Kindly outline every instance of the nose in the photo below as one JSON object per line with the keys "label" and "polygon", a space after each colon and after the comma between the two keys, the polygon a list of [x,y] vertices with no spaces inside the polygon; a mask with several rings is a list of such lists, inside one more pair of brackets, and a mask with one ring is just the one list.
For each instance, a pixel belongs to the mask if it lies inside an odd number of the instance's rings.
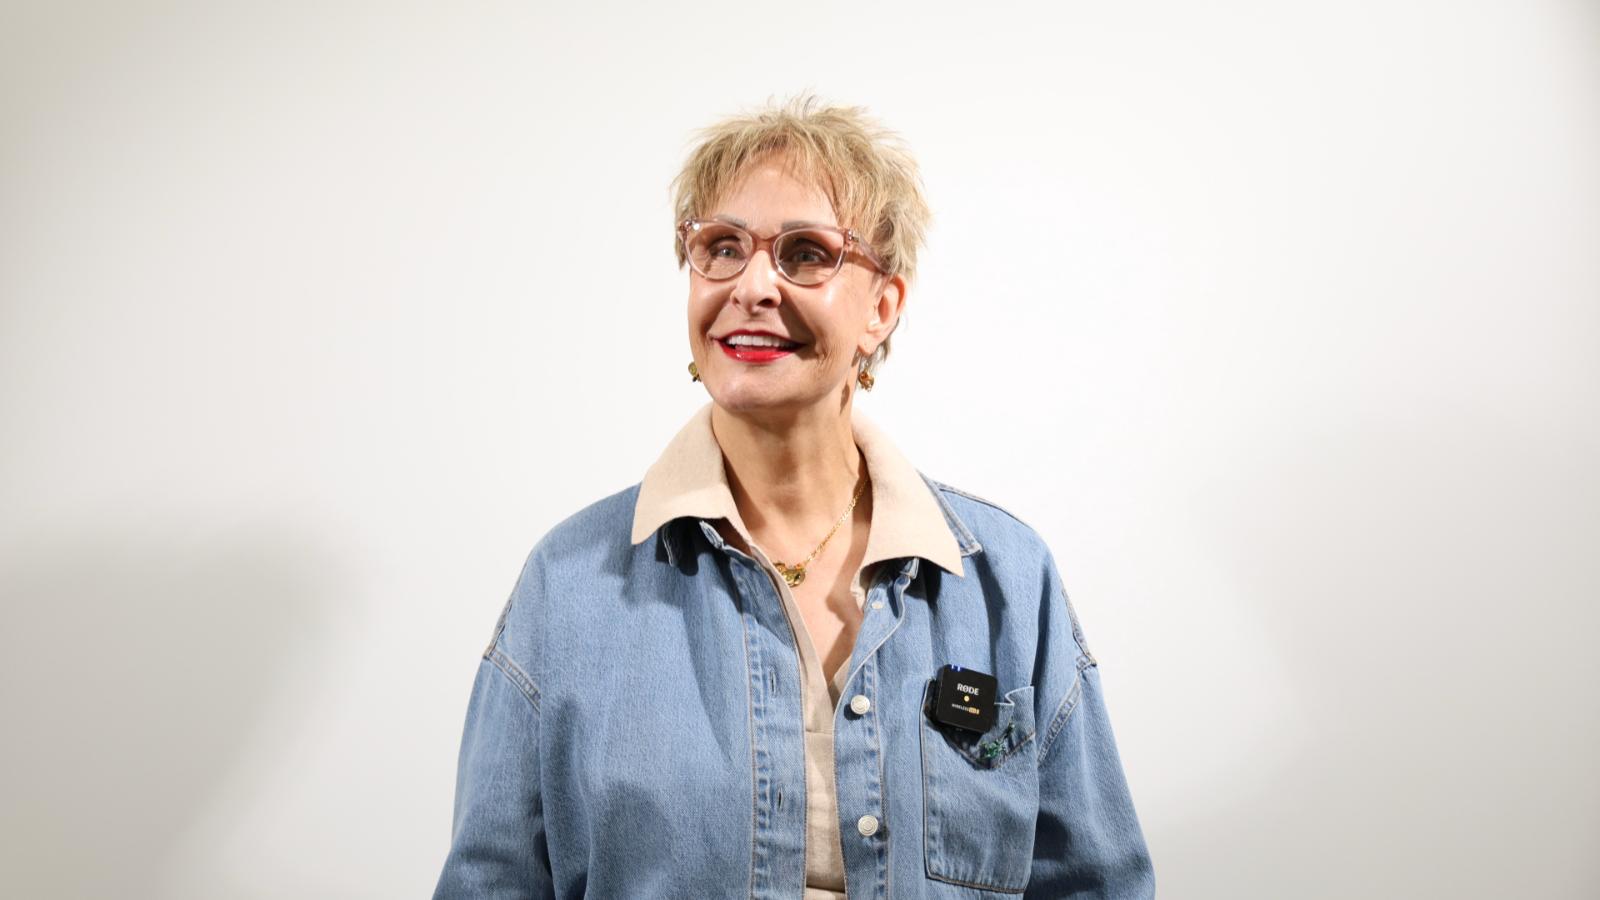
{"label": "nose", "polygon": [[765,248],[756,250],[736,279],[731,296],[736,304],[752,308],[764,301],[781,302],[782,298],[779,288],[782,277],[775,267],[771,253]]}

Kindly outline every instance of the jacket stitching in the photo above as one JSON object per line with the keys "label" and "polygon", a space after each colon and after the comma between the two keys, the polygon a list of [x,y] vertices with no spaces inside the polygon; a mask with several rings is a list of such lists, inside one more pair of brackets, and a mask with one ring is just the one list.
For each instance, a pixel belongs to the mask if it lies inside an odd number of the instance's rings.
{"label": "jacket stitching", "polygon": [[484,658],[496,666],[515,684],[537,712],[540,708],[540,699],[541,693],[531,677],[513,660],[496,645],[492,645],[485,653]]}
{"label": "jacket stitching", "polygon": [[1080,622],[1070,596],[1062,584],[1062,593],[1069,617],[1073,637],[1080,651],[1079,666],[1080,670],[1085,667],[1084,659],[1087,658],[1087,665],[1097,665],[1097,661],[1087,645]]}
{"label": "jacket stitching", "polygon": [[995,502],[956,487],[946,484],[935,482],[940,489],[982,504],[1001,512],[1020,523],[1026,525],[1027,523],[1008,509]]}
{"label": "jacket stitching", "polygon": [[1087,666],[1084,657],[1080,655],[1073,685],[1058,706],[1039,748],[1038,763],[1042,766],[1050,751],[1059,733],[1064,727],[1081,700],[1084,683],[1083,673]]}
{"label": "jacket stitching", "polygon": [[[765,665],[759,656],[752,657],[749,633],[750,624],[748,620],[750,615],[741,594],[739,605],[741,632],[747,667],[747,732],[750,736],[751,794],[751,829],[749,895],[754,898],[756,892],[757,848],[760,840],[759,815],[760,794],[757,756],[760,737],[757,731],[755,716],[754,677],[760,677],[764,683],[766,679]],[[765,704],[767,694],[764,686],[763,691],[763,701]]]}
{"label": "jacket stitching", "polygon": [[941,490],[951,490],[949,487],[919,472],[919,474],[929,486],[933,495],[946,519],[948,525],[955,530],[963,557],[983,551],[983,547],[976,537],[941,494]]}
{"label": "jacket stitching", "polygon": [[1010,894],[1023,894],[1026,890],[1026,886],[1015,888],[961,880],[930,873],[929,877],[935,880],[950,884],[968,888],[978,889],[983,891]]}
{"label": "jacket stitching", "polygon": [[483,656],[487,657],[499,640],[505,628],[509,614],[515,598],[515,592],[508,597],[498,618],[490,640],[483,651]]}

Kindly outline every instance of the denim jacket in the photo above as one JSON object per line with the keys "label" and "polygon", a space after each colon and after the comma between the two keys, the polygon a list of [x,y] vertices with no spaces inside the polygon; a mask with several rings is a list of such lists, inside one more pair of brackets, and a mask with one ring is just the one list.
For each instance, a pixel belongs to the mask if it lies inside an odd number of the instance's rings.
{"label": "denim jacket", "polygon": [[[636,484],[583,509],[551,529],[530,552],[477,668],[458,763],[452,839],[434,898],[800,898],[805,889],[807,813],[800,663],[795,632],[765,564],[729,544],[707,518],[682,515],[636,544],[631,533],[642,485]],[[1154,893],[1151,863],[1125,780],[1101,692],[1100,675],[1048,549],[1033,530],[998,506],[918,474],[959,549],[961,573],[912,555],[876,568],[842,686],[864,712],[839,704],[834,719],[834,776],[848,898],[1149,898]],[[983,735],[949,727],[929,716],[931,679],[946,663],[991,673],[999,682],[995,722]]]}

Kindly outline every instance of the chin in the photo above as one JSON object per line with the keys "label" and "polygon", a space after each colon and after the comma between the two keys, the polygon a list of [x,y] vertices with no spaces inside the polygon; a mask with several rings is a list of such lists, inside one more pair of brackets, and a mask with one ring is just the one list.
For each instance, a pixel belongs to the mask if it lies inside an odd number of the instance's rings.
{"label": "chin", "polygon": [[727,412],[739,414],[751,414],[776,411],[806,406],[816,402],[817,398],[802,391],[795,390],[793,385],[769,384],[762,385],[749,383],[752,379],[740,379],[744,384],[724,385],[708,390],[715,402]]}
{"label": "chin", "polygon": [[713,400],[726,411],[739,413],[773,409],[788,405],[793,401],[786,392],[767,390],[754,390],[746,388],[725,388],[710,391]]}

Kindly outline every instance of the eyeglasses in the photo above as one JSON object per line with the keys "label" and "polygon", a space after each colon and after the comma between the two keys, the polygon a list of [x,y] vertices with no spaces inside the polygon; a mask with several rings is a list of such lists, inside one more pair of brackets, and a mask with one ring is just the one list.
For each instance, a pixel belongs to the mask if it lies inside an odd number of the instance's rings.
{"label": "eyeglasses", "polygon": [[768,238],[757,238],[744,228],[716,219],[688,219],[678,225],[678,234],[688,260],[695,271],[708,279],[725,280],[741,273],[755,253],[764,248],[769,250],[779,272],[790,281],[800,286],[815,286],[831,278],[841,269],[846,255],[853,248],[858,249],[879,271],[887,273],[888,266],[853,229],[822,225],[799,226],[782,231]]}

